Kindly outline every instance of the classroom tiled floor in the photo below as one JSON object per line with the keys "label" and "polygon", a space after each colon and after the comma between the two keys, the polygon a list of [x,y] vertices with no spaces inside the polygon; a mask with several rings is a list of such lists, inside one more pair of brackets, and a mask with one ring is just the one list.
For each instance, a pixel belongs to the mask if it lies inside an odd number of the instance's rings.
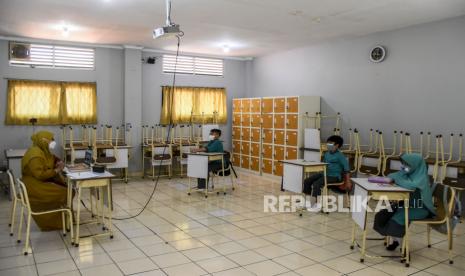
{"label": "classroom tiled floor", "polygon": [[[236,191],[225,196],[213,194],[207,199],[196,193],[190,196],[186,194],[187,179],[160,180],[154,198],[141,215],[133,219],[114,221],[115,237],[112,241],[107,237],[82,239],[79,248],[70,247],[68,237],[62,237],[59,232],[40,232],[34,227],[31,235],[32,253],[27,256],[22,255],[22,244],[16,245],[16,238],[8,235],[9,203],[4,196],[0,198],[0,275],[96,275],[100,276],[129,275],[216,275],[220,276],[263,275],[397,275],[465,275],[465,225],[460,223],[455,230],[454,265],[448,265],[445,236],[433,232],[433,248],[426,248],[424,227],[412,227],[412,256],[411,265],[408,269],[397,260],[375,259],[367,258],[364,264],[359,262],[359,252],[350,250],[349,246],[352,224],[348,213],[316,214],[305,213],[303,218],[294,213],[263,213],[263,195],[280,194],[278,181],[241,172]],[[139,212],[155,185],[152,181],[134,179],[128,184],[114,182],[115,217],[124,217]],[[368,241],[369,254],[387,254],[380,241]],[[83,227],[81,234],[98,231],[100,226]],[[368,236],[377,236],[372,231]]]}

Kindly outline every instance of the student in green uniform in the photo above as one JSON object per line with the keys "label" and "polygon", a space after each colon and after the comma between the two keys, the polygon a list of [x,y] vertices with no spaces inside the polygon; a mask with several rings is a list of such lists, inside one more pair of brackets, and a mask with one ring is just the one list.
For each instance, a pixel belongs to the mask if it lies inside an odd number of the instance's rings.
{"label": "student in green uniform", "polygon": [[[211,129],[209,138],[210,140],[206,146],[202,147],[199,149],[192,151],[195,152],[224,152],[222,140],[221,142],[219,139],[221,135],[221,130],[219,129]],[[208,170],[209,172],[213,171],[217,171],[221,169],[222,168],[222,164],[220,160],[216,160],[209,163]],[[205,189],[206,185],[206,180],[204,179],[198,179],[198,184],[197,188],[200,189]]]}
{"label": "student in green uniform", "polygon": [[[337,135],[332,135],[327,140],[327,151],[324,155],[323,162],[328,163],[326,171],[327,179],[327,183],[335,183],[342,182],[342,178],[343,174],[348,174],[350,171],[349,164],[346,157],[344,155],[339,149],[343,146],[343,138]],[[308,200],[306,202],[306,207],[311,211],[317,211],[321,210],[321,204],[317,199],[321,195],[321,191],[324,186],[324,177],[323,173],[317,173],[306,179],[305,178],[303,193],[313,196]]]}
{"label": "student in green uniform", "polygon": [[[409,221],[424,219],[435,215],[435,209],[432,200],[432,193],[428,173],[428,169],[423,157],[419,154],[404,154],[400,157],[402,165],[401,170],[397,172],[388,175],[393,184],[415,191],[410,195],[409,204]],[[403,237],[405,233],[405,212],[402,207],[392,206],[392,213],[387,209],[383,209],[375,215],[374,228],[377,232],[384,236],[390,236],[394,237],[393,243],[386,248],[391,251],[395,250],[400,243],[398,239]]]}

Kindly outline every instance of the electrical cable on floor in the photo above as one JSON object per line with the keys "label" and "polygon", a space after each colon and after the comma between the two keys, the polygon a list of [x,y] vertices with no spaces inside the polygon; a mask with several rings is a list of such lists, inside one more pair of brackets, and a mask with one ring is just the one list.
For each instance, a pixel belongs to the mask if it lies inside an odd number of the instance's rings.
{"label": "electrical cable on floor", "polygon": [[[161,172],[162,164],[164,160],[162,159],[159,164],[158,169],[157,177],[156,178],[154,187],[147,201],[142,208],[137,214],[126,217],[120,218],[112,218],[112,220],[124,220],[131,219],[137,217],[144,212],[147,207],[151,201],[154,195],[158,185]],[[178,59],[179,55],[180,43],[181,38],[184,33],[181,33],[175,37],[177,37],[177,47],[174,68],[172,86],[172,92],[174,93],[176,82],[176,75]],[[171,130],[174,126],[173,121],[173,112],[172,114],[173,98],[175,97],[171,97],[171,100],[169,113],[169,122],[168,127],[167,136],[165,141],[169,141]],[[86,210],[92,213],[92,211],[88,209],[81,199],[81,203]],[[164,157],[167,146],[163,150],[162,156]],[[142,161],[145,162],[145,160]]]}

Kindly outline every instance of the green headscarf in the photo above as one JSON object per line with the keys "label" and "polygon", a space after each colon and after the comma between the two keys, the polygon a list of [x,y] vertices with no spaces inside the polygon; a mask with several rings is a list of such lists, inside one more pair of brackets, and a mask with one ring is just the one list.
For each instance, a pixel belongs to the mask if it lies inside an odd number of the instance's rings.
{"label": "green headscarf", "polygon": [[427,208],[432,214],[435,214],[435,209],[432,200],[432,193],[428,173],[428,169],[426,163],[423,158],[420,154],[412,153],[414,154],[405,154],[401,155],[401,161],[408,165],[410,167],[410,171],[406,172],[402,170],[398,172],[394,173],[388,175],[388,177],[394,180],[396,184],[402,187],[409,189],[414,190],[418,189],[420,191],[421,199],[423,203],[423,206]]}
{"label": "green headscarf", "polygon": [[53,163],[54,158],[53,154],[49,151],[49,142],[53,140],[54,134],[50,132],[46,131],[39,131],[32,135],[31,139],[33,143],[32,147],[30,147],[22,159],[22,166],[23,170],[28,164],[31,159],[38,157],[44,159],[44,162]]}

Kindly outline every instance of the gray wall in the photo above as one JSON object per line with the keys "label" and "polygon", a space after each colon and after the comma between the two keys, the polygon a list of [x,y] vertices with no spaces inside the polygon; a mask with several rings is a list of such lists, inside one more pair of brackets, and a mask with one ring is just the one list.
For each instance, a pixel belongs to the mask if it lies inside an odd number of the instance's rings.
{"label": "gray wall", "polygon": [[[461,132],[465,130],[465,54],[465,16],[444,21],[419,25],[398,30],[378,33],[353,39],[334,41],[278,53],[254,59],[253,64],[249,96],[296,95],[322,95],[322,112],[328,114],[343,113],[345,127],[356,127],[366,133],[369,128],[381,129],[390,134],[393,129],[404,129],[416,134],[423,130],[429,130],[435,133]],[[369,57],[370,48],[378,44],[387,46],[388,56],[384,62],[377,64],[370,62]]]}
{"label": "gray wall", "polygon": [[[225,60],[224,65],[224,77],[210,76],[197,76],[178,74],[176,76],[176,86],[189,86],[222,87],[226,88],[228,100],[228,113],[231,114],[232,106],[232,99],[246,96],[246,62],[237,60]],[[166,74],[162,72],[162,60],[160,57],[154,65],[148,64],[143,64],[142,100],[143,98],[142,109],[143,113],[142,120],[144,124],[151,125],[158,124],[160,119],[161,95],[161,86],[168,85],[172,85],[173,78],[173,74]],[[228,125],[222,127],[223,133],[222,137],[225,149],[230,149],[231,145],[231,116],[228,116]],[[144,52],[144,57],[148,57],[161,56],[159,54]]]}
{"label": "gray wall", "polygon": [[[120,125],[123,121],[123,51],[118,49],[110,49],[96,48],[96,70],[88,70],[29,68],[9,66],[8,57],[8,41],[0,40],[0,134],[0,160],[4,160],[3,151],[9,148],[26,148],[31,144],[30,137],[32,134],[32,127],[28,126],[8,126],[4,124],[7,94],[7,78],[42,80],[73,81],[97,82],[98,108],[98,119],[99,123],[107,123],[115,125]],[[61,139],[61,132],[58,127],[49,127],[37,126],[36,129],[46,129],[54,132],[58,143]]]}

